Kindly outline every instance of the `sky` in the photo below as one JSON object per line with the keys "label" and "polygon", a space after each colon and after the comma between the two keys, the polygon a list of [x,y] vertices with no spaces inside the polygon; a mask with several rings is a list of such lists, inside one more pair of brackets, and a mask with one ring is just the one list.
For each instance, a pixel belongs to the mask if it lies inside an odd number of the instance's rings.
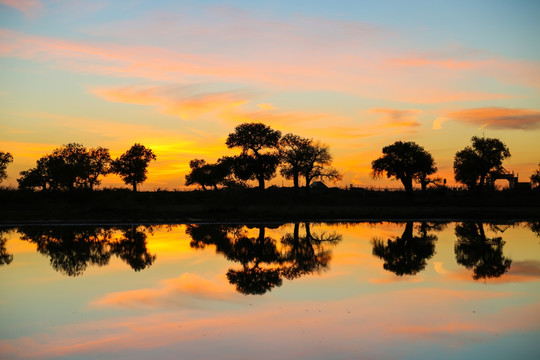
{"label": "sky", "polygon": [[[115,158],[137,142],[153,149],[159,159],[150,165],[149,176],[142,189],[183,189],[190,160],[197,158],[213,162],[223,155],[234,155],[240,151],[225,146],[226,137],[242,122],[262,122],[283,133],[293,133],[328,144],[336,167],[344,176],[336,185],[399,187],[400,183],[370,178],[371,162],[381,155],[381,148],[396,141],[414,141],[432,153],[440,172],[436,175],[454,184],[452,166],[454,154],[469,144],[472,136],[496,137],[508,145],[512,156],[503,163],[507,169],[518,173],[521,181],[527,181],[540,162],[540,12],[539,1],[299,1],[263,1],[29,0],[0,0],[0,151],[9,151],[15,158],[2,185],[16,186],[19,172],[33,167],[37,159],[64,144],[76,142],[89,147],[107,147]],[[120,186],[122,181],[112,174],[104,178],[103,186]],[[277,177],[272,184],[292,186],[292,182]]]}

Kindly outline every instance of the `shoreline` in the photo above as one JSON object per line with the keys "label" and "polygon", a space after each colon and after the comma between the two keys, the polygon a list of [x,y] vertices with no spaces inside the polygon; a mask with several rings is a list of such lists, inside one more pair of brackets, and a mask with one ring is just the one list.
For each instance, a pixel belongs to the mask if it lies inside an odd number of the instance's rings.
{"label": "shoreline", "polygon": [[236,224],[310,222],[382,222],[429,221],[446,222],[455,221],[501,222],[540,221],[540,190],[523,193],[500,191],[478,195],[460,191],[437,191],[417,192],[412,199],[402,192],[383,192],[379,191],[330,189],[301,194],[285,187],[261,192],[254,189],[239,191],[146,192],[110,191],[78,192],[68,193],[0,191],[0,226],[31,225],[112,225],[141,224],[201,224],[232,223]]}

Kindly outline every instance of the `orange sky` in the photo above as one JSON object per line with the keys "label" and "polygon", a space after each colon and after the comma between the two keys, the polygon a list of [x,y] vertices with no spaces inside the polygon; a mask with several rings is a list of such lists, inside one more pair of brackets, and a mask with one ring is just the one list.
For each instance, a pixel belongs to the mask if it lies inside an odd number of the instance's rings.
{"label": "orange sky", "polygon": [[[9,178],[2,185],[16,186],[19,172],[33,166],[38,158],[61,145],[76,141],[89,147],[104,146],[116,157],[137,141],[153,149],[159,159],[150,166],[149,178],[142,189],[183,189],[189,161],[200,157],[212,162],[224,154],[235,154],[224,145],[227,135],[241,122],[262,122],[284,133],[291,132],[329,144],[336,168],[345,175],[336,186],[402,186],[396,182],[370,179],[370,162],[380,155],[382,147],[398,140],[415,141],[433,154],[441,177],[453,184],[452,164],[454,154],[468,144],[472,136],[498,137],[509,146],[512,156],[504,165],[526,181],[540,162],[540,148],[536,142],[540,134],[540,55],[535,35],[539,32],[537,3],[468,5],[466,14],[460,4],[439,3],[430,7],[391,1],[381,5],[348,3],[340,6],[314,2],[309,9],[278,1],[271,10],[265,5],[239,1],[227,5],[187,3],[182,6],[168,1],[124,5],[106,1],[91,3],[81,2],[28,0],[19,2],[2,0],[0,22],[0,151],[10,151],[16,160],[8,169]],[[112,174],[103,181],[104,186],[117,186],[122,182]],[[292,185],[276,177],[274,184]]]}

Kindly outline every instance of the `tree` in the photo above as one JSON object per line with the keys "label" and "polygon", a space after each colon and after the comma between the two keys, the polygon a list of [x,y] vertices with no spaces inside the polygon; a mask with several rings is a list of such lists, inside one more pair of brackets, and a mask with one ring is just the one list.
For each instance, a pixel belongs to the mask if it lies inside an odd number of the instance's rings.
{"label": "tree", "polygon": [[294,188],[299,188],[299,177],[303,175],[306,180],[306,188],[309,188],[311,181],[318,178],[320,179],[337,180],[341,179],[341,176],[336,169],[330,167],[332,161],[332,157],[327,146],[309,139],[303,138],[299,136],[291,134],[286,134],[280,141],[280,154],[282,165],[281,174],[288,179],[293,179]]}
{"label": "tree", "polygon": [[413,180],[427,185],[426,180],[428,175],[435,173],[437,170],[435,163],[430,153],[425,150],[424,148],[413,142],[406,142],[398,141],[391,145],[382,148],[383,156],[377,159],[372,162],[372,178],[379,178],[385,173],[388,178],[394,177],[396,179],[401,181],[407,193],[412,196],[413,190]]}
{"label": "tree", "polygon": [[108,149],[100,147],[90,149],[88,153],[89,159],[86,169],[86,183],[90,190],[93,190],[93,187],[100,185],[101,181],[99,180],[99,176],[109,174],[112,160]]}
{"label": "tree", "polygon": [[211,164],[202,159],[197,159],[191,160],[189,164],[191,169],[190,173],[185,176],[186,180],[185,184],[188,186],[199,184],[205,191],[207,186],[213,187],[216,191],[219,185],[224,187],[243,186],[241,182],[234,178],[233,173],[235,159],[230,157],[225,157],[218,159],[217,163]]}
{"label": "tree", "polygon": [[456,153],[453,166],[456,181],[465,185],[470,189],[476,188],[483,189],[486,179],[491,172],[503,172],[502,161],[511,156],[509,149],[501,140],[494,138],[481,138],[474,136],[471,138],[472,146],[468,146]]}
{"label": "tree", "polygon": [[38,160],[35,168],[20,172],[20,177],[21,178],[17,179],[20,189],[28,189],[41,188],[41,190],[46,190],[49,182],[48,177],[46,166],[46,159],[42,158],[43,159]]}
{"label": "tree", "polygon": [[235,165],[235,175],[242,180],[258,180],[260,190],[265,188],[265,181],[274,177],[279,163],[279,155],[277,151],[282,132],[273,129],[261,123],[244,123],[236,127],[234,132],[229,135],[226,141],[227,148],[232,148],[239,147],[242,151],[241,155],[236,158]]}
{"label": "tree", "polygon": [[127,185],[132,185],[133,192],[137,192],[137,184],[142,184],[147,178],[148,166],[150,161],[158,159],[152,150],[140,144],[136,143],[126,152],[112,162],[111,167],[112,172],[118,174]]}
{"label": "tree", "polygon": [[531,182],[534,187],[539,187],[540,185],[540,165],[539,163],[539,168],[532,174],[530,178]]}
{"label": "tree", "polygon": [[305,162],[302,168],[303,175],[306,181],[306,189],[309,189],[312,180],[319,179],[321,180],[326,179],[331,181],[340,180],[342,177],[338,171],[330,166],[332,162],[332,157],[329,151],[329,147],[318,142],[311,142],[311,143],[306,150]]}
{"label": "tree", "polygon": [[111,160],[109,150],[101,147],[88,149],[82,145],[77,143],[71,143],[58,148],[54,149],[52,153],[44,156],[36,162],[36,167],[20,173],[21,177],[18,180],[20,188],[42,188],[44,191],[47,187],[52,190],[71,190],[77,188],[84,188],[92,190],[95,186],[100,184],[99,177],[108,173]]}
{"label": "tree", "polygon": [[282,164],[281,171],[281,175],[288,179],[293,179],[293,184],[295,189],[299,187],[299,178],[306,160],[306,149],[310,146],[311,140],[290,133],[283,136],[280,141],[280,156]]}
{"label": "tree", "polygon": [[0,152],[0,183],[5,179],[7,178],[7,174],[6,170],[8,165],[9,164],[13,162],[13,156],[8,152]]}

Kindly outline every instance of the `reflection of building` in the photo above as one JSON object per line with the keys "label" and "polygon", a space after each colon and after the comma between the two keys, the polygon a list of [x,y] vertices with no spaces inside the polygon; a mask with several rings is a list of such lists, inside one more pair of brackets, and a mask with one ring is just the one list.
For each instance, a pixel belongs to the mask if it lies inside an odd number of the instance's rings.
{"label": "reflection of building", "polygon": [[509,189],[523,191],[530,190],[531,186],[530,182],[519,182],[518,178],[519,174],[516,174],[512,171],[511,173],[504,169],[497,171],[491,171],[486,179],[486,185],[489,186],[494,187],[495,181],[500,179],[508,181],[509,185]]}

